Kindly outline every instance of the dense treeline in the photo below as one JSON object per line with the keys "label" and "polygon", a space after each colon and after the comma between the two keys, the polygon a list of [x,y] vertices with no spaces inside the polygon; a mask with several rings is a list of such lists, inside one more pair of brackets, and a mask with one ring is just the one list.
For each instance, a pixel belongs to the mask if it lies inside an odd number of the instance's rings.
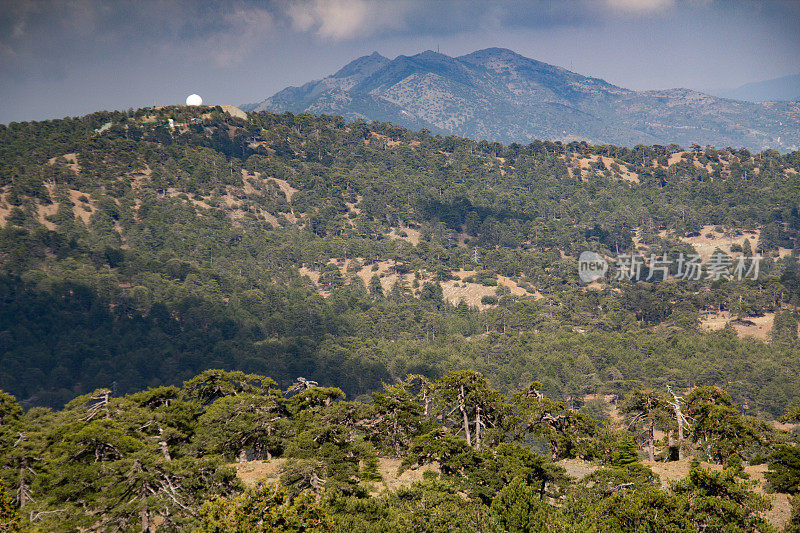
{"label": "dense treeline", "polygon": [[[692,147],[685,154],[676,146],[615,147],[545,142],[507,145],[414,132],[385,123],[344,122],[340,117],[259,113],[242,120],[214,108],[172,107],[0,126],[0,299],[0,387],[19,397],[23,406],[61,406],[77,395],[105,386],[119,394],[181,382],[211,366],[270,374],[284,387],[298,375],[340,383],[350,397],[362,396],[410,372],[436,378],[453,368],[480,369],[497,389],[510,392],[527,379],[540,379],[547,394],[578,407],[587,393],[622,393],[645,386],[723,385],[750,412],[775,417],[799,399],[796,307],[800,297],[800,268],[792,251],[797,248],[800,154]],[[760,279],[639,283],[613,281],[589,291],[578,282],[575,256],[589,248],[610,256],[641,244],[643,253],[692,252],[682,238],[715,224],[726,234],[758,229],[740,252],[764,254]],[[776,313],[770,343],[737,339],[730,328],[713,334],[699,332],[699,317],[708,311],[724,311],[737,318]],[[496,292],[483,298],[484,310],[446,301],[441,287],[465,269],[473,282]],[[400,281],[389,288],[381,285],[378,265],[387,265]],[[511,293],[497,278],[506,275],[528,294]],[[418,232],[419,243],[392,237],[405,229]],[[301,274],[301,266],[319,273],[318,283]],[[358,268],[371,269],[373,279],[358,277]],[[635,173],[638,183],[621,179]]]}
{"label": "dense treeline", "polygon": [[[540,531],[611,531],[772,531],[762,513],[770,508],[770,499],[754,491],[742,464],[768,462],[766,478],[772,490],[796,495],[800,487],[800,452],[795,435],[775,429],[759,418],[743,415],[728,394],[718,387],[696,387],[683,397],[655,389],[636,389],[619,402],[625,429],[612,422],[603,408],[575,411],[541,393],[542,383],[533,382],[503,395],[478,372],[452,371],[433,382],[417,374],[384,385],[366,401],[346,401],[343,390],[300,378],[284,391],[270,377],[211,369],[177,386],[159,387],[121,397],[104,388],[75,399],[59,412],[37,407],[24,412],[11,395],[0,393],[0,478],[14,497],[1,499],[0,522],[6,532],[32,528],[39,531],[110,530],[283,531],[448,531],[456,527],[468,531]],[[396,490],[379,491],[379,457],[401,458],[400,471],[430,465],[422,480]],[[277,460],[280,482],[245,488],[230,463],[249,460]],[[687,478],[664,487],[648,465],[690,456],[724,466],[723,470],[704,468],[694,462]],[[560,459],[576,458],[595,463],[591,473],[580,479],[568,476]],[[795,512],[785,531],[797,531],[800,509],[795,495]],[[637,450],[637,442],[651,459],[644,465]],[[797,409],[785,419],[797,420]]]}
{"label": "dense treeline", "polygon": [[[364,294],[335,294],[326,300],[305,288],[243,293],[237,305],[211,301],[190,293],[175,301],[140,302],[125,300],[112,309],[88,286],[64,282],[43,293],[17,278],[8,278],[0,287],[3,303],[0,318],[5,325],[2,387],[26,398],[25,405],[60,405],[86,389],[109,386],[117,393],[181,381],[211,365],[253,372],[269,372],[284,385],[299,375],[340,382],[351,397],[366,394],[385,382],[409,373],[421,373],[435,378],[451,368],[478,369],[503,391],[535,378],[541,380],[547,393],[579,406],[585,394],[622,393],[639,386],[671,384],[682,386],[725,384],[735,398],[757,413],[776,417],[799,396],[800,364],[794,344],[743,342],[727,329],[711,335],[682,329],[652,331],[642,328],[600,327],[597,331],[579,335],[544,321],[539,304],[513,304],[479,314],[464,307],[418,298],[374,298]],[[472,339],[463,338],[488,326],[495,332]],[[505,319],[513,332],[500,333]]]}

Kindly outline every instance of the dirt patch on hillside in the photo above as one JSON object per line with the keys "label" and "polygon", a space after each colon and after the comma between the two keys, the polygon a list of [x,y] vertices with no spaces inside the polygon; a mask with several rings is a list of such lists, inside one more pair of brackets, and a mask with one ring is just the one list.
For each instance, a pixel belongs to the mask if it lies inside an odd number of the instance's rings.
{"label": "dirt patch on hillside", "polygon": [[[579,156],[578,154],[572,153],[573,168],[579,169],[582,180],[587,179],[591,174],[593,165],[602,162],[603,166],[610,171],[613,177],[625,181],[635,183],[639,183],[639,175],[631,170],[629,166],[624,162],[610,157],[597,155]],[[614,164],[618,166],[619,170],[611,169]],[[596,172],[605,172],[601,169]]]}
{"label": "dirt patch on hillside", "polygon": [[417,229],[412,228],[405,226],[401,226],[398,228],[392,228],[390,232],[386,235],[390,238],[404,240],[416,246],[420,242],[421,232]]}
{"label": "dirt patch on hillside", "polygon": [[287,181],[273,177],[269,179],[275,182],[284,193],[288,202],[291,202],[292,198],[295,193],[300,190],[291,186]]}
{"label": "dirt patch on hillside", "polygon": [[260,190],[254,187],[253,183],[261,180],[259,172],[251,173],[244,169],[241,170],[242,175],[243,187],[244,193],[248,195],[259,195],[263,196],[263,191]]}
{"label": "dirt patch on hillside", "polygon": [[74,205],[73,210],[74,214],[84,222],[88,227],[90,223],[90,218],[93,211],[92,204],[83,202],[77,199],[86,195],[76,190],[69,190],[70,199]]}
{"label": "dirt patch on hillside", "polygon": [[730,253],[730,247],[734,244],[743,245],[745,240],[749,240],[752,248],[757,244],[760,234],[760,230],[748,231],[742,231],[733,229],[721,232],[717,231],[717,226],[707,225],[701,229],[699,236],[689,237],[685,237],[682,239],[691,244],[702,254],[701,248],[710,248],[712,253],[714,248],[719,248],[727,253]]}
{"label": "dirt patch on hillside", "polygon": [[[382,479],[374,483],[372,495],[407,487],[422,480],[425,472],[439,472],[439,465],[435,463],[398,473],[402,459],[391,457],[378,457],[378,471]],[[744,466],[745,471],[756,484],[754,491],[766,495],[774,507],[765,513],[765,518],[774,526],[779,528],[784,526],[790,518],[791,507],[788,495],[778,493],[768,494],[764,493],[764,474],[767,470],[766,465]],[[230,464],[236,470],[236,474],[247,486],[253,486],[259,480],[278,481],[286,459],[279,458],[266,461],[250,461]],[[659,476],[663,488],[668,490],[670,481],[676,481],[684,478],[689,474],[691,459],[687,459],[665,463],[646,460],[642,463],[649,467]],[[600,465],[578,459],[564,459],[556,463],[565,469],[568,476],[579,480],[601,468]],[[719,465],[701,463],[702,467],[718,471],[723,468]]]}
{"label": "dirt patch on hillside", "polygon": [[[84,193],[78,190],[70,189],[67,192],[72,203],[74,204],[73,209],[74,214],[88,226],[91,215],[94,211],[93,202],[88,193]],[[37,221],[51,231],[57,229],[57,225],[46,218],[56,214],[60,205],[59,201],[54,201],[48,204],[37,203],[34,205],[35,213],[33,213]],[[14,207],[5,200],[2,189],[0,192],[0,224],[5,224],[8,216]],[[52,183],[45,183],[45,186],[51,198],[56,198],[56,189]],[[78,199],[85,196],[89,202],[83,202]]]}
{"label": "dirt patch on hillside", "polygon": [[[77,160],[77,153],[67,153],[60,157],[66,161],[65,165],[76,173],[80,172],[81,168]],[[58,156],[49,159],[48,162],[51,165],[55,164],[59,158]]]}
{"label": "dirt patch on hillside", "polygon": [[[392,271],[396,266],[395,262],[383,261],[372,263],[367,263],[361,258],[343,260],[330,259],[327,264],[334,264],[338,267],[342,277],[346,280],[354,276],[359,277],[367,288],[373,276],[377,275],[380,279],[381,287],[384,293],[391,291],[397,281],[402,279],[410,289],[415,274],[409,273],[400,275]],[[318,286],[321,275],[321,270],[309,267],[305,265],[298,269],[301,275],[306,276],[314,283]],[[358,271],[352,273],[352,266],[354,261],[359,261],[362,265]],[[318,288],[319,293],[325,297],[329,296],[331,292]]]}
{"label": "dirt patch on hillside", "polygon": [[767,313],[763,316],[759,317],[747,317],[737,318],[733,316],[727,310],[719,313],[708,313],[700,319],[701,329],[708,331],[714,331],[722,329],[729,323],[730,323],[740,338],[750,336],[762,340],[767,340],[772,329],[775,313]]}
{"label": "dirt patch on hillside", "polygon": [[635,183],[639,183],[640,181],[638,173],[633,172],[627,167],[620,165],[620,176],[622,180]]}
{"label": "dirt patch on hillside", "polygon": [[497,304],[484,304],[481,300],[485,297],[492,297],[497,295],[497,287],[498,286],[507,287],[513,296],[520,296],[531,295],[538,300],[544,297],[537,291],[530,293],[525,289],[521,287],[513,280],[507,277],[498,274],[497,279],[497,286],[493,286],[487,286],[482,284],[463,281],[475,273],[471,271],[460,270],[453,273],[459,279],[441,282],[444,299],[455,305],[462,301],[468,305],[484,309],[495,306]]}
{"label": "dirt patch on hillside", "polygon": [[398,458],[392,458],[380,457],[378,471],[382,479],[376,483],[379,487],[378,493],[386,491],[396,491],[398,488],[407,487],[414,483],[422,481],[424,473],[428,471],[439,473],[439,467],[438,463],[427,464],[417,468],[405,470],[402,474],[397,474],[402,460]]}
{"label": "dirt patch on hillside", "polygon": [[[417,272],[399,273],[394,270],[398,266],[392,261],[381,261],[370,263],[361,258],[342,260],[330,260],[328,264],[336,264],[345,280],[355,275],[362,280],[365,286],[369,286],[372,277],[377,275],[384,293],[388,293],[398,281],[402,281],[414,295],[418,295],[422,284],[433,279],[432,274],[424,270]],[[537,299],[545,298],[542,294],[535,290],[529,291],[519,285],[512,279],[501,275],[497,275],[497,286],[491,286],[470,282],[463,281],[475,273],[471,271],[458,270],[452,273],[457,279],[440,282],[443,293],[443,298],[451,304],[456,305],[462,301],[468,305],[484,309],[496,306],[496,304],[485,304],[480,301],[486,296],[496,296],[498,286],[507,287],[510,295],[517,296],[529,295]],[[300,274],[309,277],[315,284],[319,285],[320,269],[304,266],[299,269]],[[354,272],[351,268],[353,261],[358,261],[362,264],[361,268]],[[319,289],[320,294],[327,296],[329,292]],[[414,289],[413,285],[416,279],[420,285]]]}
{"label": "dirt patch on hillside", "polygon": [[597,470],[601,468],[601,466],[581,459],[562,459],[555,464],[557,464],[565,469],[568,476],[574,479],[579,480],[593,473]]}
{"label": "dirt patch on hillside", "polygon": [[[414,483],[422,481],[424,473],[428,471],[439,472],[439,466],[437,462],[412,469],[405,470],[402,474],[398,473],[402,459],[390,457],[378,457],[378,471],[382,479],[376,482],[372,494],[376,495],[385,491],[395,491],[400,488],[409,486]],[[268,460],[256,460],[229,464],[236,470],[236,474],[247,486],[253,486],[258,480],[277,481],[280,477],[282,468],[287,460],[283,458]]]}
{"label": "dirt patch on hillside", "polygon": [[277,458],[267,461],[263,460],[249,461],[238,463],[234,463],[230,465],[235,468],[236,474],[246,485],[250,486],[254,485],[259,480],[264,479],[272,481],[277,481],[280,476],[280,470],[287,460],[283,458]]}
{"label": "dirt patch on hillside", "polygon": [[671,154],[668,158],[668,166],[671,166],[680,162],[684,159],[684,155],[689,153],[690,152],[683,151],[682,152],[678,152]]}
{"label": "dirt patch on hillside", "polygon": [[259,212],[260,216],[264,218],[266,222],[268,222],[274,228],[278,227],[280,224],[278,220],[275,216],[268,212],[259,210]]}
{"label": "dirt patch on hillside", "polygon": [[[668,167],[679,163],[685,160],[691,163],[696,168],[705,170],[709,173],[713,172],[714,169],[710,160],[704,164],[699,161],[697,155],[688,151],[682,151],[671,154],[668,159]],[[724,172],[729,172],[729,162],[725,160],[720,160],[720,164]],[[758,167],[753,170],[758,173]]]}
{"label": "dirt patch on hillside", "polygon": [[[69,198],[73,205],[73,213],[78,218],[88,227],[90,223],[90,218],[93,212],[96,210],[95,203],[89,194],[71,188],[68,192]],[[46,221],[44,217],[54,215],[57,211],[60,205],[57,201],[51,204],[37,206],[38,211],[37,216],[40,222],[50,229],[55,229],[55,224]],[[88,202],[82,201],[81,198],[86,198]],[[51,197],[54,192],[51,191]]]}
{"label": "dirt patch on hillside", "polygon": [[46,217],[54,215],[57,211],[59,207],[57,203],[53,203],[45,205],[37,205],[37,219],[39,222],[50,230],[55,230],[57,227],[57,225],[49,221]]}
{"label": "dirt patch on hillside", "polygon": [[313,270],[304,266],[299,268],[299,271],[302,276],[308,276],[315,284],[319,284],[320,272]]}
{"label": "dirt patch on hillside", "polygon": [[346,206],[348,207],[348,211],[356,214],[357,215],[361,213],[361,209],[358,206],[361,202],[363,200],[363,196],[357,194],[355,202],[346,202]]}
{"label": "dirt patch on hillside", "polygon": [[473,283],[464,283],[452,280],[441,283],[444,299],[451,303],[456,305],[462,301],[468,305],[481,308],[481,309],[491,307],[491,305],[484,304],[480,301],[485,297],[491,297],[496,295],[496,288]]}
{"label": "dirt patch on hillside", "polygon": [[6,219],[12,208],[13,207],[6,202],[2,193],[2,189],[0,189],[0,223],[5,224]]}
{"label": "dirt patch on hillside", "polygon": [[[701,257],[703,262],[707,261],[716,249],[719,249],[727,254],[733,255],[731,251],[731,246],[735,244],[743,246],[746,239],[750,241],[751,249],[754,249],[758,242],[760,234],[760,230],[747,230],[727,229],[721,232],[717,230],[718,226],[710,225],[706,225],[700,230],[699,235],[690,237],[678,237],[678,240],[692,245]],[[660,231],[659,235],[666,238],[666,231]]]}

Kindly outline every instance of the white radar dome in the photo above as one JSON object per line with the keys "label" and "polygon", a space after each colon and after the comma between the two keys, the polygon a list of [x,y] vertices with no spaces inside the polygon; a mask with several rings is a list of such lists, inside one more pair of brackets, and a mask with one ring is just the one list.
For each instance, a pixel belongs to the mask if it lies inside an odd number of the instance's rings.
{"label": "white radar dome", "polygon": [[189,106],[198,106],[202,105],[202,99],[199,95],[195,94],[190,94],[186,99],[186,105]]}

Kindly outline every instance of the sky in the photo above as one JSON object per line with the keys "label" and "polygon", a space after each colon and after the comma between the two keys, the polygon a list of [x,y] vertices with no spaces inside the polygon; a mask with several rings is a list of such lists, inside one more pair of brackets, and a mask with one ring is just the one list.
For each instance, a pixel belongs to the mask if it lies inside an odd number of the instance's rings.
{"label": "sky", "polygon": [[0,0],[0,123],[75,116],[105,109],[123,109],[183,103],[189,93],[199,93],[208,105],[237,105],[259,101],[290,85],[298,85],[331,74],[351,60],[376,51],[389,58],[432,50],[455,56],[490,47],[510,48],[520,54],[636,90],[685,87],[703,90],[725,89],[800,72],[800,0],[772,1],[738,0],[497,0],[488,3],[471,0],[276,0],[272,1],[138,0]]}

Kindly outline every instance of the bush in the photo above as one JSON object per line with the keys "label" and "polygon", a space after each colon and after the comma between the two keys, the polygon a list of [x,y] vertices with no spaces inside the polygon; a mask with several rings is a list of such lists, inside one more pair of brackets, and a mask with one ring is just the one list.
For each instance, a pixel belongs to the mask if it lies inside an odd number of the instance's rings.
{"label": "bush", "polygon": [[776,491],[791,494],[797,494],[800,490],[800,447],[796,446],[778,445],[768,459],[768,465],[769,471],[765,473],[765,478]]}

